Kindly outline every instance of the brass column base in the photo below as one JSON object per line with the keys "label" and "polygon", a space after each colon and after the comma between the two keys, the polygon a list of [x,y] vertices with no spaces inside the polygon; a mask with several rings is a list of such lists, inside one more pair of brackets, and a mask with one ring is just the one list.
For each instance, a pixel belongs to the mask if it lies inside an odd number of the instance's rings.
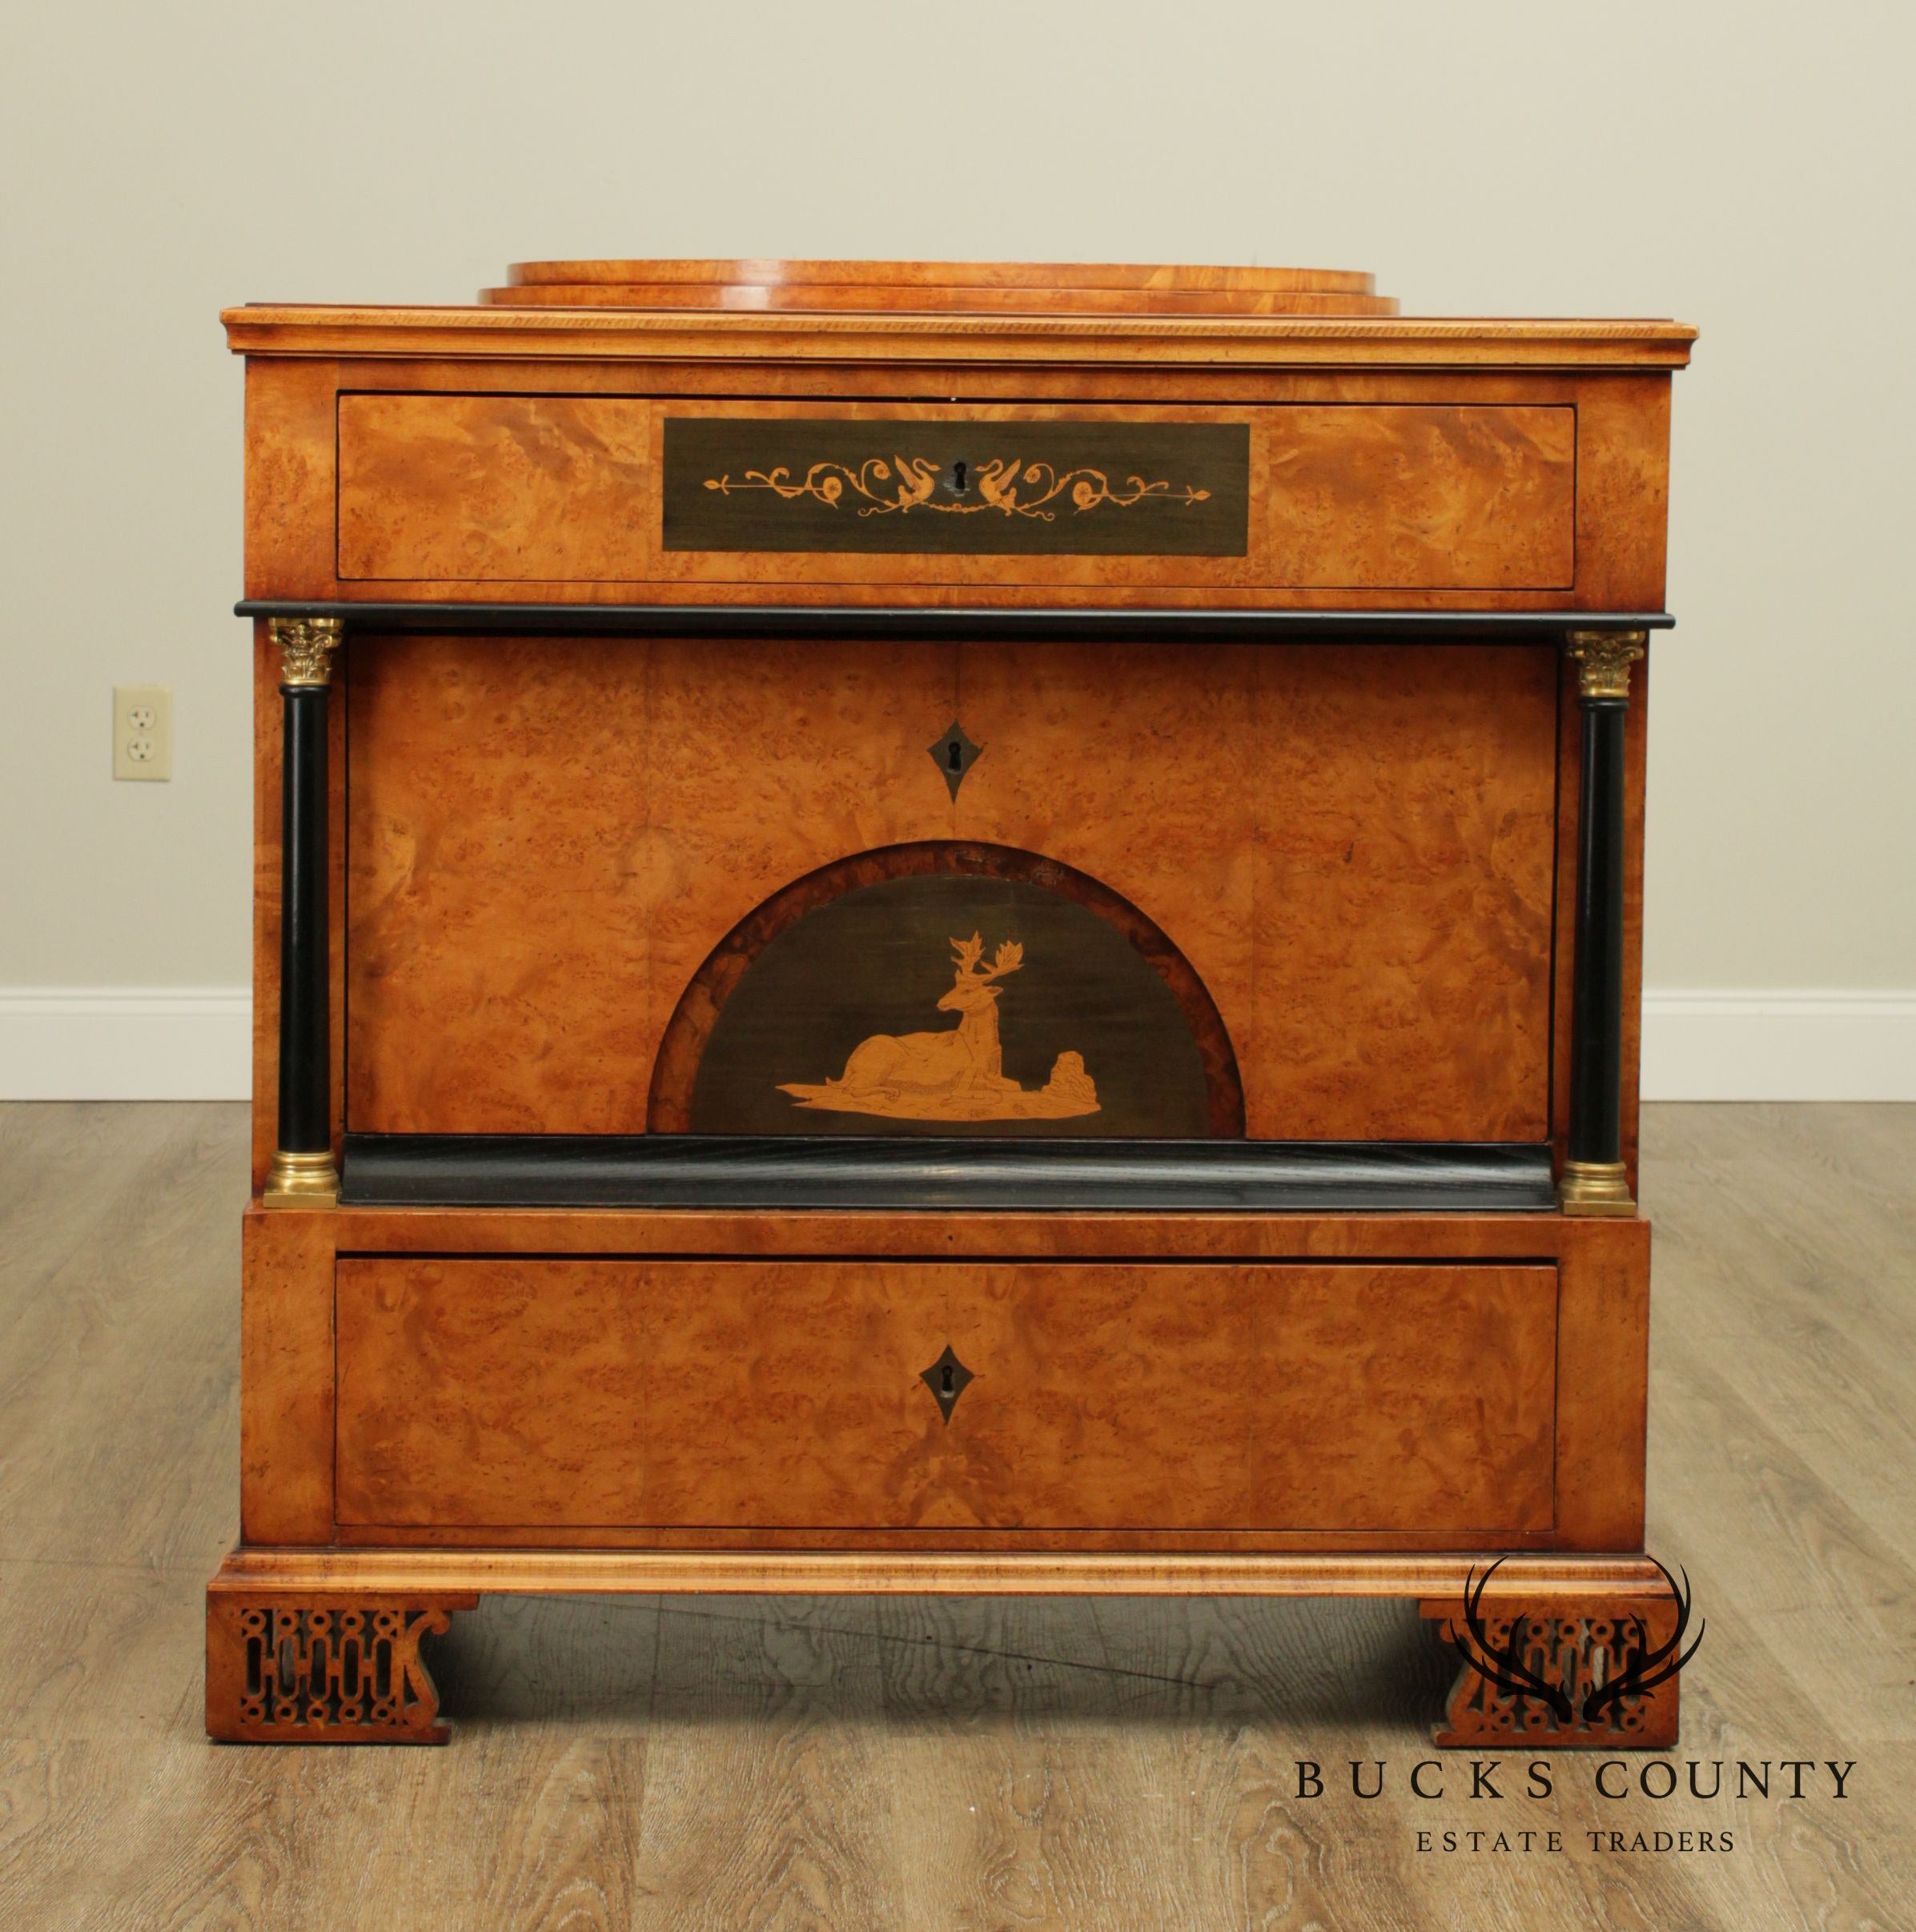
{"label": "brass column base", "polygon": [[261,1200],[263,1207],[319,1208],[336,1207],[340,1182],[331,1150],[317,1152],[275,1152]]}
{"label": "brass column base", "polygon": [[1637,1204],[1630,1193],[1624,1163],[1565,1160],[1558,1186],[1560,1211],[1568,1217],[1628,1216],[1637,1214]]}

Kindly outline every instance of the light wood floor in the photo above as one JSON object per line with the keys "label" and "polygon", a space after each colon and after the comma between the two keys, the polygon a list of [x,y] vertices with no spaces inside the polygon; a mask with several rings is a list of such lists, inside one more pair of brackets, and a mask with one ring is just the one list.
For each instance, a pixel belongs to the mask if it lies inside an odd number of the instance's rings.
{"label": "light wood floor", "polygon": [[[237,1218],[243,1191],[243,1111],[223,1105],[0,1107],[0,1932],[54,1926],[902,1928],[1471,1927],[1916,1926],[1916,1107],[1663,1107],[1649,1119],[1645,1199],[1657,1223],[1650,1547],[1688,1567],[1709,1632],[1685,1685],[1684,1759],[1819,1760],[1801,1802],[1773,1769],[1769,1800],[1597,1799],[1589,1757],[1557,1757],[1552,1799],[1470,1801],[1467,1761],[1444,1765],[1444,1798],[1422,1803],[1407,1791],[1448,1673],[1408,1607],[1390,1604],[641,1600],[492,1602],[457,1621],[436,1656],[456,1737],[446,1750],[211,1747],[201,1734],[202,1587],[235,1531]],[[1417,1830],[1561,1832],[1561,1853],[1418,1854]],[[1732,1832],[1730,1853],[1592,1851],[1586,1830]],[[1349,1760],[1387,1761],[1385,1797],[1352,1797]],[[1327,1795],[1299,1801],[1296,1759],[1325,1765]],[[1820,1760],[1858,1761],[1839,1803]]]}

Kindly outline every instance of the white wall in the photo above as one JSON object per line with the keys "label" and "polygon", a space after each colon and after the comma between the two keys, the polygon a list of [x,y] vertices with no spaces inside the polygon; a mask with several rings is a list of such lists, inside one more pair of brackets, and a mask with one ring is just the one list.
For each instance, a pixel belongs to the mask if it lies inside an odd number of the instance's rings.
{"label": "white wall", "polygon": [[[515,256],[619,255],[896,255],[1282,263],[1366,267],[1414,313],[1674,314],[1702,327],[1696,366],[1677,381],[1671,600],[1681,628],[1656,653],[1648,949],[1653,1091],[1916,1095],[1916,653],[1909,634],[1916,385],[1904,339],[1916,309],[1910,247],[1912,10],[1899,3],[1769,8],[1748,0],[1267,4],[980,0],[937,10],[906,4],[498,4],[498,0],[139,5],[14,9],[0,65],[6,371],[0,769],[0,1092],[243,1091],[249,825],[246,633],[227,613],[239,586],[240,370],[223,352],[215,312],[243,299],[464,301]],[[116,681],[175,687],[176,776],[169,785],[112,782],[107,707]]]}

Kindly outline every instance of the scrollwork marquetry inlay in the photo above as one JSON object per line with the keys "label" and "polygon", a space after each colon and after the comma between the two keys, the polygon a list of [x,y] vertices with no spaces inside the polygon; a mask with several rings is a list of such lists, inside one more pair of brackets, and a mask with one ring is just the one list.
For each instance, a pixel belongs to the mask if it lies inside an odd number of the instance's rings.
{"label": "scrollwork marquetry inlay", "polygon": [[1580,695],[1584,700],[1629,698],[1632,664],[1645,657],[1648,634],[1642,631],[1626,632],[1573,632],[1569,634],[1566,652],[1580,666]]}
{"label": "scrollwork marquetry inlay", "polygon": [[296,688],[323,688],[330,685],[335,655],[343,638],[343,622],[339,618],[311,617],[308,618],[275,618],[269,621],[269,639],[281,653],[281,686]]}
{"label": "scrollwork marquetry inlay", "polygon": [[940,500],[936,495],[945,468],[922,456],[874,456],[855,465],[829,461],[811,464],[801,480],[786,467],[746,471],[740,480],[726,474],[704,479],[704,488],[725,495],[746,491],[766,491],[786,501],[809,499],[834,508],[859,499],[856,513],[862,518],[924,511],[949,515],[997,514],[1053,522],[1066,504],[1077,514],[1108,506],[1124,509],[1151,500],[1189,505],[1210,500],[1210,490],[1133,474],[1115,484],[1103,470],[1085,467],[1060,470],[1046,463],[991,458],[976,465],[971,473],[976,500]]}
{"label": "scrollwork marquetry inlay", "polygon": [[914,555],[1245,556],[1249,539],[1250,425],[1248,422],[1000,418],[759,416],[667,417],[663,426],[662,543],[665,550]]}

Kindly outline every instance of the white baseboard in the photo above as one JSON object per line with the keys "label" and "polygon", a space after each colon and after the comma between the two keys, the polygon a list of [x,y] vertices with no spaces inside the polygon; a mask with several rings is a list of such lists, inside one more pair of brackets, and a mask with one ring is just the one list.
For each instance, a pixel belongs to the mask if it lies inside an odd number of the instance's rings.
{"label": "white baseboard", "polygon": [[1916,1101],[1916,990],[1645,990],[1644,1006],[1642,1095],[1645,1100]]}
{"label": "white baseboard", "polygon": [[[1643,1097],[1653,1100],[1870,1100],[1916,1102],[1916,991],[1773,990],[1648,991],[1645,996]],[[251,1092],[250,994],[245,987],[0,987],[0,1099],[244,1099]]]}
{"label": "white baseboard", "polygon": [[0,1099],[28,1100],[245,1099],[251,1093],[251,993],[247,987],[0,987]]}

